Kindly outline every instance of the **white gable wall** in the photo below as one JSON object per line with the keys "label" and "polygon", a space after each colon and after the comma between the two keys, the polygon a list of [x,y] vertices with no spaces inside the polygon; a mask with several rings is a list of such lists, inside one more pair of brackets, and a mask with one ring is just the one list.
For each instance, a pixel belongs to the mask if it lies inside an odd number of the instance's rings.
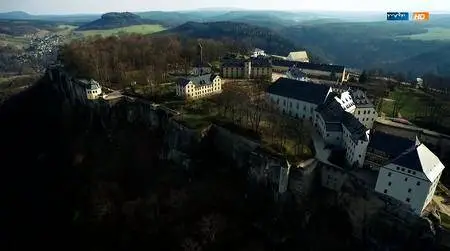
{"label": "white gable wall", "polygon": [[365,126],[370,129],[372,129],[374,122],[378,116],[378,114],[375,109],[374,107],[363,107],[365,108],[360,107],[356,107],[356,108],[353,113],[356,118]]}
{"label": "white gable wall", "polygon": [[[346,150],[346,159],[349,164],[352,165],[356,163],[358,167],[362,167],[363,165],[369,141],[365,141],[359,140],[355,142],[351,139],[351,135],[349,130],[344,125],[342,126],[343,130],[343,146]],[[366,136],[368,139],[369,130],[366,132]]]}
{"label": "white gable wall", "polygon": [[437,182],[435,184],[430,182],[423,173],[390,163],[390,164],[380,168],[375,189],[378,192],[389,196],[409,205],[416,214],[420,215],[425,207],[426,207],[431,200],[436,188]]}

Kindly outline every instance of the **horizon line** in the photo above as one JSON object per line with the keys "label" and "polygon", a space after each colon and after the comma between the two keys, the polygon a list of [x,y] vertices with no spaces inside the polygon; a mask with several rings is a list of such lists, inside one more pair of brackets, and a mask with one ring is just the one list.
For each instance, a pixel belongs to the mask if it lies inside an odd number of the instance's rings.
{"label": "horizon line", "polygon": [[[308,13],[333,12],[338,13],[371,13],[384,14],[387,12],[409,12],[426,11],[424,10],[362,10],[329,10],[307,9],[300,9],[296,10],[288,9],[251,9],[232,7],[207,7],[203,8],[188,9],[156,10],[119,10],[115,11],[95,12],[78,12],[56,13],[36,13],[19,10],[4,11],[0,11],[0,14],[5,14],[9,13],[20,12],[35,16],[45,16],[49,15],[54,16],[86,15],[101,15],[107,13],[115,12],[119,13],[128,12],[132,13],[155,12],[184,12],[207,11],[228,11],[232,12],[247,11],[263,12],[264,11],[273,11],[293,13],[301,13],[299,12]],[[432,14],[450,14],[450,10],[428,10]]]}

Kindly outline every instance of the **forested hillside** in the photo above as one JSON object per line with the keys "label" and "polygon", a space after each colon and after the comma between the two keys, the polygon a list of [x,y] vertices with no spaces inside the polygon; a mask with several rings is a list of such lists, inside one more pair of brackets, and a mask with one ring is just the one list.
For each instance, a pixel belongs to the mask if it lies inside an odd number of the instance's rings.
{"label": "forested hillside", "polygon": [[112,13],[107,13],[101,16],[101,18],[85,24],[80,26],[77,30],[83,31],[84,30],[96,30],[111,29],[125,27],[134,25],[151,24],[155,24],[158,22],[148,19],[144,19],[137,15],[132,13],[126,12],[122,13],[114,12],[110,12]]}
{"label": "forested hillside", "polygon": [[225,22],[197,23],[198,22],[188,22],[173,29],[162,32],[162,34],[177,34],[188,37],[195,38],[204,38],[225,41],[230,40],[239,42],[243,46],[249,48],[255,47],[264,48],[267,52],[275,54],[286,55],[290,52],[301,48],[298,44],[281,35],[277,32],[271,29],[245,23]]}
{"label": "forested hillside", "polygon": [[208,62],[216,61],[228,52],[242,52],[242,47],[232,41],[226,42],[204,39],[200,40],[194,39],[183,39],[176,36],[158,36],[154,37],[139,35],[130,35],[126,36],[101,38],[93,40],[83,41],[74,41],[62,48],[60,57],[68,68],[76,72],[79,76],[95,78],[102,82],[113,83],[129,83],[131,77],[136,81],[148,81],[161,82],[167,80],[167,72],[175,70],[182,70],[193,63],[198,59],[196,50],[198,42],[202,43],[204,60]]}

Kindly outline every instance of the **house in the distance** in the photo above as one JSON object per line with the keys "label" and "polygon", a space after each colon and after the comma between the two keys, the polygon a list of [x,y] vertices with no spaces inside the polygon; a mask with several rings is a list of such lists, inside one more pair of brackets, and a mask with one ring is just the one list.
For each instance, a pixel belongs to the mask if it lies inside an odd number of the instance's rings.
{"label": "house in the distance", "polygon": [[325,78],[333,78],[339,80],[339,82],[344,82],[348,80],[348,75],[345,67],[340,65],[324,64],[309,63],[292,61],[288,60],[284,60],[273,58],[272,61],[272,66],[274,71],[283,73],[289,70],[290,68],[295,67],[299,69],[306,74],[312,78],[314,77]]}
{"label": "house in the distance", "polygon": [[222,92],[221,80],[220,76],[213,74],[204,74],[202,75],[192,75],[181,77],[176,80],[176,92],[177,96],[183,97],[187,99],[196,99],[205,97],[220,93]]}
{"label": "house in the distance", "polygon": [[231,78],[238,79],[242,78],[247,79],[266,78],[270,78],[272,75],[272,68],[270,60],[267,58],[261,57],[256,58],[246,59],[229,59],[222,63],[221,72],[223,78]]}
{"label": "house in the distance", "polygon": [[286,60],[300,62],[304,62],[308,63],[309,61],[309,59],[306,51],[298,51],[294,52],[290,52],[286,58]]}
{"label": "house in the distance", "polygon": [[251,56],[251,57],[255,58],[263,56],[261,57],[263,57],[267,56],[264,50],[257,48],[256,48],[252,51]]}
{"label": "house in the distance", "polygon": [[90,79],[92,80],[88,80],[83,79],[79,80],[79,82],[86,87],[85,88],[86,94],[88,99],[93,100],[98,99],[98,98],[102,97],[102,89],[100,85],[97,81]]}
{"label": "house in the distance", "polygon": [[380,168],[378,175],[375,191],[408,204],[416,214],[421,215],[426,207],[432,199],[442,173],[445,168],[437,156],[430,151],[423,143],[416,139],[415,145],[406,150],[399,156]]}

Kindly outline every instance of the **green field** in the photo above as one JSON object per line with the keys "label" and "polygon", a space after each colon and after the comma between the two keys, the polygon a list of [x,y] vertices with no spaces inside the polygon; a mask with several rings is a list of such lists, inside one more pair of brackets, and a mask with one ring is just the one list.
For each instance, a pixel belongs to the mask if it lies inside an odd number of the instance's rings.
{"label": "green field", "polygon": [[435,40],[450,40],[450,28],[444,28],[436,27],[434,28],[428,28],[428,32],[406,36],[400,36],[398,37],[416,40],[428,41]]}
{"label": "green field", "polygon": [[132,33],[145,34],[149,34],[165,30],[164,26],[158,25],[133,25],[135,26],[131,26],[113,29],[101,30],[76,31],[75,33],[81,34],[85,36],[94,36],[98,35],[105,36],[109,36],[114,35],[120,33]]}
{"label": "green field", "polygon": [[[400,107],[399,112],[402,117],[408,119],[414,119],[416,114],[425,106],[425,102],[430,99],[430,95],[419,90],[412,88],[399,88],[389,93],[388,99],[396,100],[400,103]],[[393,116],[394,101],[383,101],[382,110],[388,118]]]}
{"label": "green field", "polygon": [[0,46],[8,46],[6,45],[14,46],[18,48],[22,48],[26,46],[29,40],[29,39],[26,38],[22,36],[18,36],[2,35],[4,36],[0,36]]}

